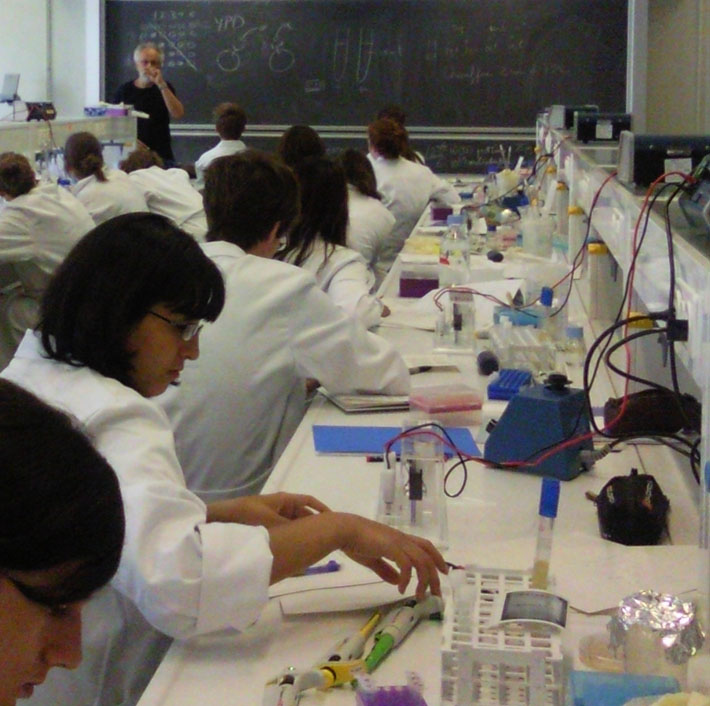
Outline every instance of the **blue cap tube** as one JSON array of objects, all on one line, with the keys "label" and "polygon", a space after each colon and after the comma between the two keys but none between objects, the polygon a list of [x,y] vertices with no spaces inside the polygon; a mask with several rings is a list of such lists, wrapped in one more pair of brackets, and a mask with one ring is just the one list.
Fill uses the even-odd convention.
[{"label": "blue cap tube", "polygon": [[559,479],[551,477],[543,477],[541,491],[539,507],[539,515],[546,517],[555,518],[557,515],[560,490],[560,483]]}]

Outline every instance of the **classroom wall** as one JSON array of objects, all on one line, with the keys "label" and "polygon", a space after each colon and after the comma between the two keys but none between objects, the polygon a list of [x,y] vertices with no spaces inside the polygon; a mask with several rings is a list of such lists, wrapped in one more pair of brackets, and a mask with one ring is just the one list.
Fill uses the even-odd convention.
[{"label": "classroom wall", "polygon": [[[98,43],[93,36],[88,39],[86,18],[91,15],[91,3],[81,0],[51,0],[51,22],[53,79],[52,86],[53,99],[59,114],[67,117],[81,115],[85,105],[98,99],[98,91],[92,100],[88,98],[87,81],[94,72],[93,67],[100,66],[98,51]],[[98,26],[98,16],[94,25]],[[92,51],[92,45],[96,45],[96,49]]]},{"label": "classroom wall", "polygon": [[[0,6],[0,72],[21,72],[20,94],[26,100],[53,100],[61,117],[82,114],[83,106],[100,99],[100,33],[94,29],[101,26],[102,0],[1,0]],[[706,0],[648,0],[648,52],[646,102],[646,129],[650,132],[710,133],[710,2]],[[48,7],[51,8],[51,32],[47,21]],[[50,51],[52,59],[50,76],[48,58]]]},{"label": "classroom wall", "polygon": [[653,133],[677,134],[710,133],[710,2],[706,0],[650,0],[649,11],[647,110],[647,131]]},{"label": "classroom wall", "polygon": [[[3,73],[21,73],[18,94],[25,100],[36,101],[50,100],[50,84],[48,76],[48,46],[47,11],[49,0],[0,0],[0,73],[0,81]],[[0,106],[0,119],[4,118],[11,109],[6,103]]]}]

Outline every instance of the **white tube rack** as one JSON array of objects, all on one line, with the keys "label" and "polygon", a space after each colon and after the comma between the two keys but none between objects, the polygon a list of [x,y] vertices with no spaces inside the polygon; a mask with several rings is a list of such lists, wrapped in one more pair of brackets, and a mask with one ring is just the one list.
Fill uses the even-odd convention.
[{"label": "white tube rack", "polygon": [[449,706],[562,706],[564,702],[563,674],[563,662],[560,634],[551,628],[518,624],[492,625],[496,605],[506,592],[530,588],[530,572],[478,568],[474,566],[466,566],[466,588],[471,593],[472,601],[457,601],[454,610],[446,612],[443,630],[441,705]]}]

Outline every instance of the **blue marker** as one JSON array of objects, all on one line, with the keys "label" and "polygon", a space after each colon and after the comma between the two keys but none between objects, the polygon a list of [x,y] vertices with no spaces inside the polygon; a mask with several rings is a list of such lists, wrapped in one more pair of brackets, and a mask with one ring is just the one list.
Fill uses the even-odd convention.
[{"label": "blue marker", "polygon": [[314,565],[309,567],[304,570],[303,575],[315,575],[319,574],[336,572],[341,569],[341,564],[335,560],[329,560],[326,564]]}]

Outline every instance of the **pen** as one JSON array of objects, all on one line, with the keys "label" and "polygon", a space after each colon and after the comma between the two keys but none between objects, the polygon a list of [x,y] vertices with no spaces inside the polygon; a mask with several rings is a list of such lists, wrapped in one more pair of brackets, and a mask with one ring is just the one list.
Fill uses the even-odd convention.
[{"label": "pen", "polygon": [[324,564],[309,566],[303,571],[302,575],[314,575],[335,572],[341,569],[341,564],[335,560],[330,560]]}]

